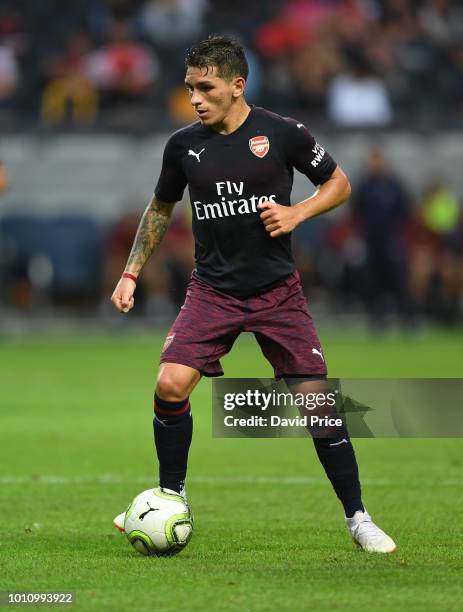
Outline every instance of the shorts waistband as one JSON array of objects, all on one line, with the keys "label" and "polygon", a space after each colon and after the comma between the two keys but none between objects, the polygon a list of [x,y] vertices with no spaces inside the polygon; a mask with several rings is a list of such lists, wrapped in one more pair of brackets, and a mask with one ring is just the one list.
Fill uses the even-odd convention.
[{"label": "shorts waistband", "polygon": [[214,290],[225,295],[227,295],[239,300],[244,300],[264,294],[274,289],[287,283],[290,279],[294,278],[298,281],[300,281],[300,277],[299,272],[295,269],[290,273],[276,280],[259,291],[243,295],[237,295],[226,291],[213,285],[208,281],[199,276],[196,269],[194,269],[191,274],[191,279],[203,283]]}]

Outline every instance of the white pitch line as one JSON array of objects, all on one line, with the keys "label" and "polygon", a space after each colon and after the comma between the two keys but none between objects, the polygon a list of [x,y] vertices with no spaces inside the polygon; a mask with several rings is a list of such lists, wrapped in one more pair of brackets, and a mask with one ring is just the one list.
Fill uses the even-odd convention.
[{"label": "white pitch line", "polygon": [[[102,474],[95,476],[87,476],[83,475],[75,476],[40,475],[34,476],[0,476],[0,485],[27,484],[61,485],[80,484],[119,484],[124,483],[149,484],[154,482],[154,476],[147,476],[131,478],[129,477],[121,477],[115,474]],[[327,479],[323,478],[302,476],[288,477],[254,476],[249,475],[237,476],[217,476],[197,475],[199,476],[188,476],[188,482],[201,484],[222,485],[234,484],[239,485],[247,484],[252,485],[279,485],[277,484],[288,485],[325,484]],[[370,481],[370,484],[388,485],[390,481],[382,480]]]},{"label": "white pitch line", "polygon": [[[131,478],[108,473],[110,474],[65,476],[53,475],[22,476],[6,475],[0,476],[0,485],[19,485],[23,484],[54,485],[105,484],[124,484],[128,483],[154,486],[155,476],[146,476]],[[327,479],[323,477],[293,476],[289,477],[247,475],[229,476],[225,475],[221,476],[193,475],[188,477],[188,482],[194,484],[210,484],[215,486],[240,485],[285,485],[289,486],[312,485],[323,485],[327,484]],[[424,485],[429,486],[430,480],[417,480],[409,481],[385,479],[362,479],[362,484],[372,486],[413,486]],[[463,480],[458,479],[444,479],[432,482],[432,486],[462,486]]]}]

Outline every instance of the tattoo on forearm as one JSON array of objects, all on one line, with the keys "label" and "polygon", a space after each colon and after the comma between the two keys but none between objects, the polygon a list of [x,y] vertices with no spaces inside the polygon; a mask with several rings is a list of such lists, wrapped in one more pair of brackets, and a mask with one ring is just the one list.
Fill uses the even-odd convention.
[{"label": "tattoo on forearm", "polygon": [[159,245],[167,230],[169,225],[174,204],[162,202],[153,197],[151,201],[145,210],[141,219],[126,266],[127,269],[139,271],[153,252]]}]

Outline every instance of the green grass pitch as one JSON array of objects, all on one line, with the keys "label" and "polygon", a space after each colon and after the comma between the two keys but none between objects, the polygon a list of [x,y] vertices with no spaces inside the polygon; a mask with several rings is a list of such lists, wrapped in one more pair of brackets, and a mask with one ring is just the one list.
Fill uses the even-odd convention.
[{"label": "green grass pitch", "polygon": [[[189,547],[175,558],[145,558],[137,554],[111,524],[113,516],[123,510],[138,492],[156,484],[156,469],[152,447],[152,392],[162,338],[153,334],[141,338],[125,334],[111,337],[3,341],[0,350],[0,491],[2,528],[0,534],[0,591],[75,591],[77,600],[74,610],[265,610],[461,610],[462,595],[462,536],[463,514],[462,473],[463,441],[458,439],[410,440],[355,440],[366,504],[374,519],[395,538],[399,548],[394,555],[378,556],[358,552],[347,535],[341,509],[317,461],[309,439],[250,440],[211,438],[210,380],[203,380],[191,398],[195,419],[187,488],[196,519],[195,533]],[[419,339],[390,339],[383,342],[366,337],[354,341],[347,333],[321,334],[332,376],[383,377],[454,377],[463,376],[462,334],[431,333]],[[270,369],[252,338],[243,336],[223,363],[228,376],[271,376]]]}]

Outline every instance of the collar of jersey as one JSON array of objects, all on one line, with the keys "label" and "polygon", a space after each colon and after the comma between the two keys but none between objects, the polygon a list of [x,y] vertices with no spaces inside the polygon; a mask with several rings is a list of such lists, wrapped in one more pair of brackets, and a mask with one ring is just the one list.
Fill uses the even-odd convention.
[{"label": "collar of jersey", "polygon": [[222,134],[218,132],[211,127],[207,126],[204,126],[206,130],[220,138],[227,139],[234,136],[239,134],[249,123],[255,111],[255,105],[247,103],[250,107],[250,111],[247,116],[243,123],[235,130],[229,134]]}]

